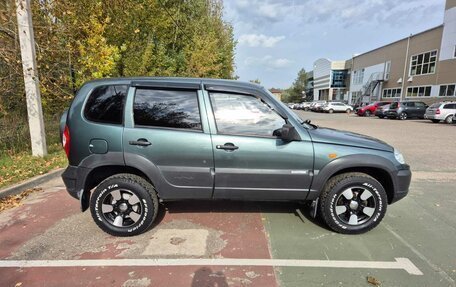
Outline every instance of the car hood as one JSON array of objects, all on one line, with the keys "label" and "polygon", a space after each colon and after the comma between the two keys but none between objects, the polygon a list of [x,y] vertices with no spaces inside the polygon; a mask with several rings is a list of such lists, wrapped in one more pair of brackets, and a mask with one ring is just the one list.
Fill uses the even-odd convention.
[{"label": "car hood", "polygon": [[342,145],[359,147],[393,152],[394,148],[386,143],[378,139],[368,136],[351,132],[327,128],[319,128],[308,130],[313,142],[316,142]]}]

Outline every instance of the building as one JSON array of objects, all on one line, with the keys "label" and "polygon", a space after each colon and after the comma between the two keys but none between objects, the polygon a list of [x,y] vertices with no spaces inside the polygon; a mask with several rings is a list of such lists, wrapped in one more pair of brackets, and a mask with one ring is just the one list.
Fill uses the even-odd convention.
[{"label": "building", "polygon": [[455,88],[456,82],[456,0],[446,0],[444,23],[438,26],[356,56],[351,59],[350,84],[348,101],[354,104],[379,100],[409,100],[413,99],[425,101],[429,104],[435,102],[443,100],[456,100]]},{"label": "building", "polygon": [[312,101],[314,98],[314,80],[313,71],[308,71],[310,72],[306,72],[306,77],[307,81],[305,89],[305,96],[304,100],[307,101]]},{"label": "building", "polygon": [[314,88],[313,95],[313,100],[329,100],[348,101],[349,73],[351,66],[351,61],[332,61],[328,59],[322,58],[314,61],[313,72],[313,84]]},{"label": "building", "polygon": [[281,101],[282,99],[283,90],[274,88],[269,89],[269,91],[274,95],[277,100]]}]

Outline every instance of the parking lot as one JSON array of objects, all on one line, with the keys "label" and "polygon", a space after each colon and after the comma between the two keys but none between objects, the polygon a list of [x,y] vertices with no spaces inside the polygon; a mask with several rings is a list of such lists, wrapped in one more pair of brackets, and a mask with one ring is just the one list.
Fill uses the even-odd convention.
[{"label": "parking lot", "polygon": [[43,185],[43,191],[32,195],[20,206],[3,212],[0,216],[0,286],[66,286],[70,281],[73,286],[337,286],[372,286],[366,279],[369,275],[385,286],[455,286],[456,276],[456,198],[456,125],[434,124],[425,120],[384,120],[345,114],[326,114],[298,111],[302,118],[307,118],[319,126],[346,130],[377,137],[398,148],[412,168],[413,176],[409,196],[390,207],[382,223],[369,233],[360,235],[343,235],[332,232],[319,221],[310,219],[308,207],[295,203],[201,202],[168,203],[162,206],[157,224],[145,234],[130,238],[116,238],[99,231],[88,212],[80,213],[78,203],[67,194],[59,178]]}]

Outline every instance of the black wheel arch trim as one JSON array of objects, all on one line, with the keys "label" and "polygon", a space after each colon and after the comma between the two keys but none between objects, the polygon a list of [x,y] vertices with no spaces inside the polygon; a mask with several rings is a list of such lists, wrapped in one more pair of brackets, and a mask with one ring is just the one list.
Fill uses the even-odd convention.
[{"label": "black wheel arch trim", "polygon": [[144,174],[147,178],[146,179],[150,180],[154,186],[159,197],[160,193],[159,191],[164,183],[161,175],[157,166],[145,158],[141,156],[129,153],[115,152],[110,152],[106,154],[93,154],[84,159],[79,166],[68,166],[66,170],[62,173],[62,178],[69,194],[73,197],[80,200],[81,206],[82,211],[88,210],[90,198],[89,194],[92,187],[89,178],[91,178],[91,173],[96,169],[105,167],[107,168],[115,166],[125,168],[125,169],[132,168],[137,170]]},{"label": "black wheel arch trim", "polygon": [[394,163],[387,159],[380,156],[374,155],[356,154],[358,155],[352,155],[346,156],[333,160],[322,168],[313,178],[307,200],[314,200],[318,198],[327,181],[333,176],[344,170],[355,169],[361,169],[360,172],[362,172],[362,168],[379,169],[385,172],[389,177],[392,183],[393,190],[392,191],[392,198],[389,198],[389,203],[393,203],[403,197],[408,192],[408,188],[410,183],[411,175],[410,169],[408,165],[401,165],[395,166]]}]

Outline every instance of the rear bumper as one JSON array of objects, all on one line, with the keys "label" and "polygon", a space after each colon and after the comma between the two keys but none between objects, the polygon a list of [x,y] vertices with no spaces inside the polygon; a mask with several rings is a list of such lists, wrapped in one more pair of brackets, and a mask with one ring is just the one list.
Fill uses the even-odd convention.
[{"label": "rear bumper", "polygon": [[412,174],[409,168],[405,169],[402,169],[397,171],[396,176],[396,186],[395,191],[391,200],[390,204],[396,202],[405,197],[408,193],[411,180]]},{"label": "rear bumper", "polygon": [[441,115],[437,115],[433,114],[435,115],[429,114],[425,114],[424,117],[425,119],[434,120],[444,120]]},{"label": "rear bumper", "polygon": [[62,178],[65,185],[69,194],[76,199],[80,200],[84,190],[85,186],[86,179],[91,170],[92,169],[80,167],[70,165],[66,169],[62,174]]}]

